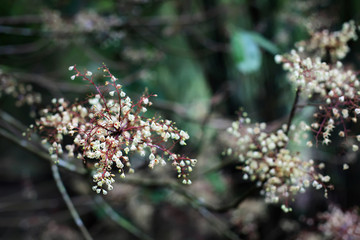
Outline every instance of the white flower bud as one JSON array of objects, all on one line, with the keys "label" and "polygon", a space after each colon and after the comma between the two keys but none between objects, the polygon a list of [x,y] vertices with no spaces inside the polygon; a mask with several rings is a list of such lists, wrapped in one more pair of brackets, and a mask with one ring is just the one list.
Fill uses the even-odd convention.
[{"label": "white flower bud", "polygon": [[282,62],[283,58],[281,55],[275,55],[274,59],[277,64],[278,62],[278,64]]},{"label": "white flower bud", "polygon": [[355,153],[356,150],[357,152],[359,148],[358,145],[354,145],[356,144],[352,145],[352,149]]}]

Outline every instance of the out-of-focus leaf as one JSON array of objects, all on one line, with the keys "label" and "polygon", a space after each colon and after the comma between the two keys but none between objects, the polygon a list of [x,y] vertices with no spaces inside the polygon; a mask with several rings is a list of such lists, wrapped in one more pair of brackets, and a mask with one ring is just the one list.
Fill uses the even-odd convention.
[{"label": "out-of-focus leaf", "polygon": [[262,55],[259,46],[253,38],[252,35],[244,31],[240,31],[233,34],[231,38],[231,53],[235,62],[237,69],[241,72],[246,74],[250,73],[255,72],[261,68]]},{"label": "out-of-focus leaf", "polygon": [[111,1],[95,1],[94,4],[94,8],[98,10],[97,11],[101,12],[102,11],[110,11],[116,7],[115,3]]},{"label": "out-of-focus leaf", "polygon": [[165,201],[169,193],[170,192],[166,189],[155,189],[157,190],[146,191],[147,194],[149,194],[149,196],[152,202],[157,203],[159,203]]},{"label": "out-of-focus leaf", "polygon": [[[172,118],[179,121],[180,127],[187,131],[192,133],[192,136],[200,136],[201,127],[198,123],[184,122],[182,117],[187,117],[193,119],[203,119],[207,113],[210,100],[210,91],[200,65],[191,58],[177,55],[172,55],[167,58],[158,66],[154,70],[154,81],[152,86],[149,85],[150,91],[158,93],[160,99],[166,99],[166,101],[180,103],[186,110],[185,116],[178,116],[178,119]],[[181,36],[170,40],[163,45],[173,48],[175,45],[177,50],[182,52],[182,55],[192,55],[186,42]]]},{"label": "out-of-focus leaf", "polygon": [[208,180],[216,192],[220,193],[224,193],[226,190],[226,184],[221,177],[221,174],[217,172],[213,172],[215,173],[208,174],[207,177]]},{"label": "out-of-focus leaf", "polygon": [[249,34],[252,38],[259,46],[263,48],[269,52],[273,54],[277,54],[279,51],[278,47],[268,40],[259,34],[254,32],[249,33]]}]

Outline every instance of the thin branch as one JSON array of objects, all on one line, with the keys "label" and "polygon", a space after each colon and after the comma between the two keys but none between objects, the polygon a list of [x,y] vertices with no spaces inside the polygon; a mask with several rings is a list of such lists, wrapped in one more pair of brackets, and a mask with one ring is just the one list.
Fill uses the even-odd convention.
[{"label": "thin branch", "polygon": [[285,134],[288,135],[293,119],[294,118],[297,107],[297,102],[298,104],[299,97],[301,90],[300,88],[297,88],[295,97],[292,107],[289,117],[287,124],[287,130],[286,128]]},{"label": "thin branch", "polygon": [[199,173],[195,173],[192,177],[192,179],[196,179],[197,178],[200,176],[204,176],[213,172],[219,171],[220,170],[229,165],[234,164],[239,164],[239,162],[238,160],[230,159],[231,160],[226,160],[222,161],[214,166],[207,169]]},{"label": "thin branch", "polygon": [[4,121],[10,125],[14,126],[15,127],[19,130],[23,132],[26,131],[27,127],[26,127],[19,121],[15,118],[11,116],[11,115],[4,111],[0,110],[0,118],[4,120]]},{"label": "thin branch", "polygon": [[3,34],[9,34],[25,36],[32,36],[38,34],[38,31],[34,30],[30,28],[12,27],[8,26],[4,26],[0,25],[0,33]]},{"label": "thin branch", "polygon": [[[58,198],[42,199],[37,199],[34,201],[28,204],[24,204],[24,199],[19,196],[21,193],[17,192],[16,195],[12,196],[12,197],[5,200],[1,199],[0,204],[0,213],[14,212],[18,212],[20,211],[24,213],[29,212],[40,210],[49,209],[51,210],[56,208],[61,204],[62,200]],[[79,206],[87,208],[93,204],[89,199],[87,196],[81,196],[73,198],[73,202],[75,206]],[[8,195],[5,197],[9,197]]]},{"label": "thin branch", "polygon": [[85,226],[71,200],[61,179],[61,178],[58,167],[56,164],[52,164],[51,168],[52,170],[53,176],[57,186],[67,206],[76,224],[79,228],[81,232],[86,240],[91,240],[93,239]]},{"label": "thin branch", "polygon": [[217,207],[214,207],[211,209],[210,210],[220,213],[224,213],[232,209],[233,209],[237,208],[239,204],[243,202],[247,197],[254,192],[259,189],[255,184],[247,190],[240,196],[236,199],[235,199],[231,202],[225,205]]},{"label": "thin branch", "polygon": [[[50,155],[43,150],[39,149],[32,144],[30,144],[28,140],[18,138],[4,130],[4,129],[0,128],[0,136],[2,136],[12,141],[18,145],[31,152],[38,156],[51,162],[55,162],[53,161],[55,160],[51,159]],[[59,158],[58,161],[58,165],[70,171],[75,172],[79,174],[85,174],[86,170],[82,168],[80,168],[64,160]]]},{"label": "thin branch", "polygon": [[115,222],[120,226],[139,238],[145,240],[153,240],[153,238],[149,236],[140,229],[131,223],[131,222],[120,215],[100,196],[95,196],[94,200],[97,205],[101,208],[102,208],[105,213]]},{"label": "thin branch", "polygon": [[42,41],[36,41],[38,42],[24,43],[26,44],[8,45],[4,45],[0,46],[0,55],[7,55],[22,54],[38,52],[43,48],[47,46],[48,45],[46,42]]},{"label": "thin branch", "polygon": [[4,25],[7,24],[7,25],[30,24],[42,23],[43,22],[43,18],[41,16],[35,15],[23,15],[21,16],[10,16],[0,17],[0,24]]},{"label": "thin branch", "polygon": [[[33,153],[41,158],[45,159],[52,163],[55,161],[51,158],[49,154],[42,149],[41,149],[32,142],[35,142],[39,138],[37,135],[33,134],[32,137],[35,141],[31,142],[27,140],[23,137],[17,136],[13,133],[9,133],[9,132],[2,128],[0,128],[0,136],[2,136],[29,151]],[[9,124],[17,128],[20,132],[24,132],[26,128],[26,127],[6,112],[0,110],[0,119],[4,120],[7,124]],[[69,163],[69,162],[59,158],[58,161],[59,159],[58,165],[70,171],[75,172],[79,174],[84,174],[87,172],[84,168],[80,168],[73,164]]]}]

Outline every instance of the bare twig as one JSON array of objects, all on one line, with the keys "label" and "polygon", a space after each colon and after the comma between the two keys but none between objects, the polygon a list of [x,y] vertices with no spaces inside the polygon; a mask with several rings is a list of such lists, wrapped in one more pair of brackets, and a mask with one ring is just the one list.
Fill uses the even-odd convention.
[{"label": "bare twig", "polygon": [[7,55],[22,54],[38,52],[39,51],[47,45],[49,45],[45,42],[41,41],[36,41],[38,42],[33,42],[24,44],[12,45],[6,45],[0,46],[0,55]]},{"label": "bare twig", "polygon": [[15,35],[30,36],[36,35],[39,32],[29,28],[24,28],[16,27],[4,26],[0,25],[0,33],[3,34],[11,34]]},{"label": "bare twig", "polygon": [[[49,161],[52,163],[54,161],[47,152],[35,145],[35,141],[31,142],[26,139],[23,137],[18,136],[14,133],[10,133],[4,129],[0,127],[0,136],[2,136],[10,140],[18,145],[40,157]],[[6,123],[16,127],[20,132],[22,132],[26,131],[26,127],[10,115],[4,111],[0,110],[0,119],[6,122]],[[60,166],[70,171],[75,172],[79,174],[84,174],[87,172],[84,168],[80,168],[73,164],[69,163],[69,162],[59,158],[59,166]],[[39,139],[38,135],[33,134],[32,136],[33,140]]]},{"label": "bare twig", "polygon": [[298,104],[299,97],[301,90],[299,87],[296,91],[295,99],[294,100],[291,111],[289,117],[287,124],[287,128],[286,129],[285,134],[288,135],[292,122],[293,118],[294,118],[297,107],[297,102]]},{"label": "bare twig", "polygon": [[26,24],[42,23],[43,22],[43,18],[41,16],[35,15],[23,15],[21,16],[12,16],[0,17],[0,24],[5,25],[5,24],[9,25]]},{"label": "bare twig", "polygon": [[139,238],[145,240],[153,240],[153,238],[152,238],[142,231],[128,220],[123,217],[119,214],[106,202],[104,200],[101,196],[95,196],[94,200],[97,205],[101,208],[102,208],[105,213],[115,222],[120,226]]},{"label": "bare twig", "polygon": [[[39,149],[32,144],[30,144],[27,140],[19,138],[11,134],[4,130],[4,129],[0,128],[0,136],[2,136],[12,141],[18,145],[31,152],[38,156],[51,162],[55,160],[51,159],[50,155],[43,150]],[[79,174],[85,174],[86,170],[78,167],[73,164],[67,162],[62,159],[57,159],[59,160],[58,165],[70,171],[75,172]]]},{"label": "bare twig", "polygon": [[86,240],[91,240],[93,239],[85,226],[71,200],[61,179],[61,178],[58,167],[56,164],[52,164],[51,168],[52,170],[53,176],[57,186],[72,216],[75,221],[76,224],[79,228],[82,234]]}]

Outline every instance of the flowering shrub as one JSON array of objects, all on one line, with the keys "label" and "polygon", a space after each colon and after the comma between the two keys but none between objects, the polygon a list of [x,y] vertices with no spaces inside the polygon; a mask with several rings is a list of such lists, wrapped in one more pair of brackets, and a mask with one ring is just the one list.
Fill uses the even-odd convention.
[{"label": "flowering shrub", "polygon": [[[196,160],[177,154],[172,151],[176,144],[185,145],[190,136],[185,131],[178,129],[172,121],[156,117],[148,118],[143,115],[152,104],[149,98],[157,95],[142,95],[138,101],[134,102],[127,96],[116,78],[104,64],[101,68],[107,79],[104,88],[94,84],[93,76],[90,71],[81,72],[74,66],[69,67],[69,71],[76,71],[71,77],[72,80],[79,77],[93,85],[97,92],[94,96],[81,103],[71,104],[63,99],[52,99],[53,107],[42,110],[42,117],[35,123],[41,132],[47,132],[43,144],[50,143],[49,152],[55,161],[61,156],[73,157],[96,160],[94,166],[97,172],[92,176],[95,183],[93,190],[99,193],[107,194],[107,190],[112,190],[114,179],[113,169],[118,169],[120,176],[125,178],[125,172],[135,171],[131,167],[130,154],[137,152],[143,157],[148,156],[150,169],[159,164],[164,166],[167,160],[171,161],[177,172],[179,178],[183,178],[183,184],[190,184],[189,174],[196,163]],[[64,142],[64,136],[70,136],[72,140],[69,144]]]},{"label": "flowering shrub", "polygon": [[[360,133],[359,123],[360,105],[359,59],[358,22],[350,21],[334,31],[328,27],[337,25],[344,18],[357,17],[355,1],[308,0],[300,1],[206,1],[190,4],[185,1],[83,1],[37,1],[38,4],[16,5],[16,1],[4,0],[3,14],[0,18],[0,52],[2,63],[0,67],[0,138],[2,142],[2,207],[11,221],[2,224],[8,239],[27,238],[97,239],[104,236],[121,235],[121,239],[227,239],[231,240],[288,239],[360,239],[359,210],[356,205],[359,201],[358,184]],[[99,59],[112,64],[90,72],[77,66],[59,67],[75,58],[86,66],[93,66]],[[236,118],[231,119],[240,101],[245,107]],[[151,91],[138,92],[138,86],[147,84]],[[294,45],[293,50],[287,47],[299,38],[306,39]],[[130,95],[128,84],[140,94]],[[176,118],[159,116],[158,109],[165,114]],[[305,38],[305,28],[309,30],[310,38]],[[121,78],[114,73],[121,70]],[[154,92],[162,96],[158,101]],[[197,139],[190,142],[189,135]]]},{"label": "flowering shrub", "polygon": [[[315,121],[306,128],[316,133],[316,144],[321,136],[323,144],[327,144],[331,143],[330,136],[336,125],[344,126],[337,134],[341,137],[345,137],[348,133],[346,126],[346,122],[357,122],[357,117],[360,113],[360,100],[358,94],[360,87],[360,83],[357,77],[357,73],[351,70],[344,69],[343,64],[339,61],[334,64],[330,64],[321,61],[320,57],[311,58],[306,56],[306,54],[300,46],[300,51],[292,50],[290,54],[286,54],[283,56],[276,56],[276,61],[283,64],[284,69],[289,71],[289,79],[304,96],[311,100],[317,100],[316,105],[319,109],[314,113]],[[357,152],[358,146],[354,144],[353,149]],[[343,48],[344,44],[339,45]],[[312,143],[307,144],[312,146]],[[342,37],[346,39],[351,38]]]},{"label": "flowering shrub", "polygon": [[[326,184],[330,181],[330,176],[325,176],[317,171],[325,167],[324,163],[317,164],[311,159],[303,159],[299,153],[293,153],[288,147],[289,141],[301,143],[302,135],[307,136],[306,132],[310,132],[314,137],[316,147],[319,140],[325,145],[331,144],[331,135],[339,125],[340,127],[337,133],[340,137],[351,137],[350,131],[347,126],[349,122],[356,123],[360,112],[360,83],[357,77],[357,72],[345,68],[341,62],[336,59],[343,59],[349,50],[348,41],[357,39],[356,27],[353,21],[344,24],[341,31],[332,33],[325,31],[313,34],[311,40],[298,43],[296,50],[291,50],[289,54],[275,55],[275,62],[283,64],[283,69],[289,72],[288,78],[297,90],[294,104],[287,125],[274,132],[266,132],[266,123],[258,123],[252,124],[246,113],[242,115],[238,121],[234,122],[228,130],[236,139],[237,146],[228,149],[228,154],[237,156],[242,164],[239,168],[243,171],[243,178],[257,181],[257,185],[262,187],[262,194],[265,195],[265,200],[272,203],[285,202],[282,206],[283,211],[291,210],[288,204],[288,200],[293,198],[298,192],[304,192],[307,187],[312,186],[317,189],[325,188],[325,198],[328,194],[327,189],[332,186]],[[305,105],[317,107],[313,114],[314,120],[309,124],[303,121],[297,126],[291,124],[297,109],[299,96],[308,101]],[[358,151],[359,146],[349,141],[353,151]],[[308,140],[306,144],[309,148],[314,146],[314,140]],[[360,142],[360,135],[356,135],[356,140]],[[344,169],[349,167],[345,162]]]}]

